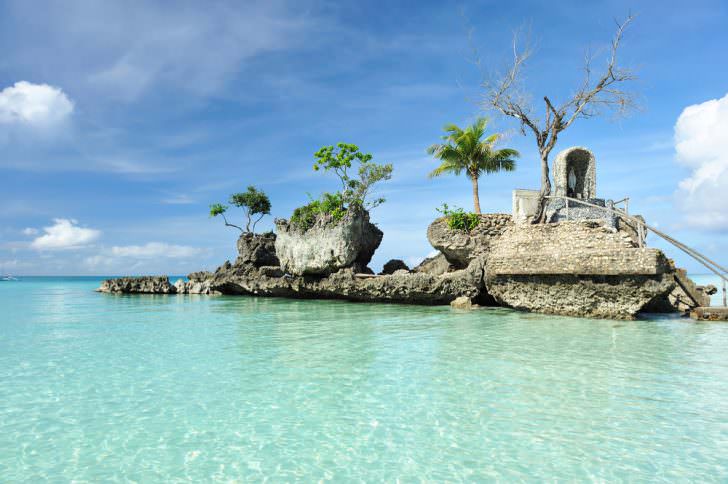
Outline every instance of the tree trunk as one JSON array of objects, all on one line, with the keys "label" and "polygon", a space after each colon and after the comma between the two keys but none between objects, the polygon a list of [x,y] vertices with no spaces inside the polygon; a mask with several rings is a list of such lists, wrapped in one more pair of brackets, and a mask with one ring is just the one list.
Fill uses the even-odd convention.
[{"label": "tree trunk", "polygon": [[547,200],[546,197],[551,194],[551,185],[549,173],[548,156],[548,152],[541,152],[541,187],[540,191],[538,211],[534,219],[534,223],[545,223],[545,209]]},{"label": "tree trunk", "polygon": [[549,173],[548,154],[541,154],[541,189],[540,193],[542,197],[548,196],[551,192],[551,186]]},{"label": "tree trunk", "polygon": [[472,188],[474,205],[475,213],[477,214],[481,214],[481,210],[479,200],[478,178],[474,176],[471,176]]}]

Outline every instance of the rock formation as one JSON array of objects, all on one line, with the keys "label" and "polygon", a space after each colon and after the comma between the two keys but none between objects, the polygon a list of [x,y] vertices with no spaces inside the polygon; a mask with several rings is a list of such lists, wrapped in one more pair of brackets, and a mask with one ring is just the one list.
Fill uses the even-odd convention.
[{"label": "rock formation", "polygon": [[450,264],[457,268],[465,268],[473,260],[479,256],[488,254],[491,241],[500,236],[507,227],[513,225],[510,214],[482,214],[478,225],[469,232],[462,230],[456,230],[449,228],[447,218],[442,216],[428,226],[427,234],[428,240],[433,247],[441,252]]},{"label": "rock formation", "polygon": [[213,273],[193,273],[173,286],[165,277],[122,278],[105,281],[99,289],[103,292],[213,294],[240,294],[302,298],[322,298],[433,305],[453,303],[456,308],[496,304],[523,310],[554,314],[627,319],[651,307],[676,308],[688,295],[695,302],[702,301],[704,294],[657,249],[642,248],[633,231],[616,229],[603,221],[569,221],[551,224],[513,225],[509,216],[498,214],[483,216],[477,230],[466,233],[450,230],[443,219],[435,220],[428,230],[428,237],[441,253],[424,261],[410,272],[400,260],[389,261],[383,275],[364,274],[362,264],[367,264],[383,235],[362,215],[343,220],[341,225],[320,222],[307,232],[296,231],[285,221],[276,222],[281,234],[245,234],[238,241],[239,255],[234,263],[226,262]]},{"label": "rock formation", "polygon": [[553,314],[628,319],[632,318],[651,301],[670,292],[675,286],[672,267],[660,250],[637,247],[628,233],[618,231],[599,222],[576,222],[553,224],[521,225],[510,227],[492,245],[486,272],[486,286],[490,294],[501,304],[520,309]]},{"label": "rock formation", "polygon": [[424,259],[420,264],[415,267],[412,271],[418,273],[425,273],[433,275],[441,275],[454,269],[453,267],[442,253],[438,253],[437,255],[430,257]]},{"label": "rock formation", "polygon": [[406,263],[399,259],[391,259],[383,265],[383,268],[379,275],[390,275],[394,273],[399,270],[403,270],[409,272],[410,270]]},{"label": "rock formation", "polygon": [[284,219],[277,219],[275,222],[278,234],[274,244],[281,268],[285,273],[297,276],[306,275],[327,275],[354,265],[361,269],[366,267],[381,242],[383,234],[376,226],[369,221],[369,213],[363,210],[352,210],[345,215],[343,219],[337,222],[333,221],[330,216],[319,216],[313,226],[304,231]]},{"label": "rock formation", "polygon": [[141,276],[137,277],[124,277],[106,280],[102,282],[101,286],[97,290],[98,292],[111,293],[144,293],[173,294],[177,292],[175,286],[171,285],[167,276]]},{"label": "rock formation", "polygon": [[257,267],[266,266],[276,266],[280,265],[276,252],[275,244],[277,239],[276,234],[270,232],[262,234],[244,233],[239,237],[237,242],[238,254],[238,259],[242,262],[251,264]]}]

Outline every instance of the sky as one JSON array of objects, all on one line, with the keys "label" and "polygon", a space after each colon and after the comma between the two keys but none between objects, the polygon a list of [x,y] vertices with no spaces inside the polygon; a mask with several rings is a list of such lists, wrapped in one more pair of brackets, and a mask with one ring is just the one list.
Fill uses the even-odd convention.
[{"label": "sky", "polygon": [[[414,264],[432,252],[425,233],[440,204],[472,208],[470,182],[465,177],[426,178],[437,163],[426,154],[426,147],[439,141],[445,123],[465,125],[479,116],[490,116],[489,131],[505,133],[502,144],[522,152],[515,172],[483,176],[479,182],[483,212],[509,212],[514,188],[539,188],[539,167],[535,140],[520,133],[515,123],[485,110],[482,82],[508,67],[513,32],[526,32],[535,51],[526,68],[525,85],[535,98],[567,99],[582,81],[585,52],[595,54],[594,69],[600,68],[617,19],[636,14],[622,44],[619,61],[640,77],[628,87],[638,98],[639,109],[626,118],[603,117],[580,120],[562,134],[552,155],[575,144],[593,150],[597,161],[597,195],[615,200],[630,196],[630,211],[723,264],[728,262],[728,4],[723,0],[657,1],[354,1],[74,1],[0,1],[0,185],[0,274],[51,275],[179,274],[214,268],[235,256],[236,232],[208,214],[210,206],[253,184],[269,194],[273,212],[258,227],[271,230],[274,217],[286,218],[311,196],[337,188],[335,177],[312,170],[313,154],[322,146],[342,142],[354,143],[381,163],[393,163],[395,176],[377,190],[388,201],[373,211],[372,219],[385,233],[371,266],[376,269],[392,257]],[[647,240],[694,273],[701,267],[652,236]],[[243,213],[231,209],[229,218],[240,221]]]}]

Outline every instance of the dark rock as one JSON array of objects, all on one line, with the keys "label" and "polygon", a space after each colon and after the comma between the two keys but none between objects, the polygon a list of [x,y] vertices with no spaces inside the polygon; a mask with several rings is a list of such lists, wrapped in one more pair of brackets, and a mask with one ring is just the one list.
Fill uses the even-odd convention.
[{"label": "dark rock", "polygon": [[468,268],[438,276],[424,273],[412,273],[402,270],[397,271],[392,275],[379,276],[365,275],[357,275],[352,268],[343,269],[327,276],[295,276],[271,277],[268,271],[249,266],[235,265],[228,270],[217,270],[210,282],[211,289],[226,294],[246,294],[300,298],[340,299],[369,302],[392,302],[429,305],[446,304],[460,296],[466,296],[470,298],[482,298],[484,291],[483,278],[484,272],[483,259],[474,260]]},{"label": "dark rock", "polygon": [[441,252],[436,255],[425,259],[411,271],[421,273],[425,273],[433,275],[441,275],[454,269]]},{"label": "dark rock", "polygon": [[406,263],[399,259],[392,259],[384,264],[383,269],[380,273],[380,275],[388,275],[392,274],[396,271],[400,270],[404,270],[409,272],[410,270]]},{"label": "dark rock", "polygon": [[177,292],[176,287],[170,284],[168,276],[138,276],[136,277],[123,277],[105,280],[97,290],[98,292],[111,293],[144,293],[167,294],[173,294]]},{"label": "dark rock", "polygon": [[237,242],[237,246],[239,255],[237,262],[251,264],[256,267],[267,266],[280,266],[275,247],[276,236],[273,232],[260,234],[248,233],[242,233]]},{"label": "dark rock", "polygon": [[191,273],[186,277],[191,281],[194,282],[202,282],[208,279],[212,276],[212,273],[208,271],[199,271]]}]

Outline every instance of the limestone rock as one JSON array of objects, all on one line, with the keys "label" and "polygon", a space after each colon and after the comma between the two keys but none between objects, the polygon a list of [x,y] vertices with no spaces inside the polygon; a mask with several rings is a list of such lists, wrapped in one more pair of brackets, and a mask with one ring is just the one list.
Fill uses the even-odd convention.
[{"label": "limestone rock", "polygon": [[276,266],[280,265],[276,252],[276,234],[270,232],[261,234],[249,233],[242,233],[237,242],[238,256],[238,261],[242,263],[249,263],[257,267],[266,266]]},{"label": "limestone rock", "polygon": [[437,255],[425,259],[411,271],[421,273],[425,273],[433,275],[441,275],[449,271],[453,268],[442,253],[438,253]]},{"label": "limestone rock", "polygon": [[630,235],[596,222],[562,222],[554,224],[520,225],[508,228],[492,245],[486,272],[486,289],[498,303],[519,309],[554,314],[625,319],[631,319],[654,299],[668,294],[675,286],[674,269],[660,250],[635,247]]},{"label": "limestone rock", "polygon": [[380,275],[389,275],[395,273],[395,271],[402,270],[409,272],[409,268],[405,262],[399,259],[392,259],[384,264],[383,269],[380,273]]},{"label": "limestone rock", "polygon": [[511,216],[507,214],[482,214],[478,225],[469,232],[450,229],[446,217],[441,217],[437,219],[428,227],[427,236],[431,245],[442,253],[450,264],[457,268],[467,267],[470,262],[479,256],[488,254],[491,241],[499,237],[504,230],[513,224]]},{"label": "limestone rock", "polygon": [[472,309],[473,305],[471,299],[465,296],[460,296],[450,302],[450,306],[454,309],[468,310]]},{"label": "limestone rock", "polygon": [[369,221],[369,213],[363,210],[352,210],[346,214],[342,220],[335,222],[325,216],[320,217],[313,226],[304,232],[281,218],[275,221],[278,234],[274,244],[282,270],[286,273],[294,275],[326,275],[356,265],[361,268],[366,267],[381,242],[383,234],[376,226]]},{"label": "limestone rock", "polygon": [[295,276],[287,274],[282,276],[270,276],[267,269],[243,265],[222,266],[215,273],[210,281],[211,288],[224,294],[245,294],[302,298],[341,299],[366,302],[392,302],[429,305],[446,304],[460,296],[482,300],[486,297],[483,284],[484,259],[476,259],[468,268],[437,276],[424,273],[413,273],[403,270],[385,276],[357,275],[352,268],[342,269],[325,277],[315,276]]},{"label": "limestone rock", "polygon": [[167,294],[173,294],[177,292],[176,287],[170,284],[168,276],[139,276],[137,277],[122,277],[105,280],[97,290],[98,292],[111,293],[144,293]]}]

